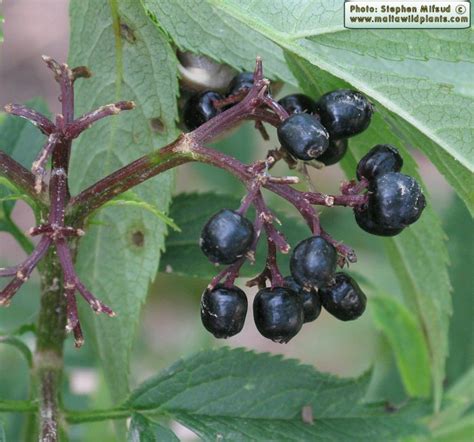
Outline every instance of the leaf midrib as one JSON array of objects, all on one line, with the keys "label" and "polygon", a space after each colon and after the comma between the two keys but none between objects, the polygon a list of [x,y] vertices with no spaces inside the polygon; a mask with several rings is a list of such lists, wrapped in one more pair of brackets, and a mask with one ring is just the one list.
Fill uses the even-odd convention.
[{"label": "leaf midrib", "polygon": [[[181,410],[181,408],[168,408],[167,405],[188,390],[214,384],[217,382],[230,379],[247,380],[247,378],[240,376],[225,375],[219,378],[214,378],[210,380],[189,385],[183,390],[176,392],[162,403],[146,406],[134,406],[132,401],[131,406],[136,411],[164,410],[170,412],[173,410]],[[333,394],[341,389],[346,389],[348,385],[345,381],[338,384],[330,384],[328,380],[320,379],[319,388],[311,393],[311,397],[308,401],[316,401],[319,394]],[[300,391],[307,392],[307,387],[304,385],[289,388],[267,397],[259,403],[264,403],[279,396],[288,394],[290,392],[298,392]],[[186,413],[212,417],[212,416],[231,417],[244,419],[253,417],[251,415],[245,416],[229,414],[225,415],[198,413],[204,407],[201,407],[194,412],[188,410],[184,410]],[[234,391],[225,396],[221,396],[220,400],[228,400],[229,397],[237,393]],[[352,408],[352,411],[358,409],[365,410],[356,402],[356,407]],[[321,414],[320,418],[327,418],[335,419],[340,417],[332,417]],[[152,387],[152,390],[159,389],[159,383]],[[186,370],[189,378],[193,371]],[[135,401],[139,399],[142,395],[134,397]],[[171,379],[168,377],[162,380],[165,382]],[[145,397],[149,394],[149,391],[143,393]],[[258,404],[254,403],[251,405],[255,408]],[[358,416],[352,416],[352,418],[361,418]],[[272,419],[262,417],[257,419]],[[324,391],[321,393],[322,388],[325,387]],[[341,416],[342,419],[348,416]]]},{"label": "leaf midrib", "polygon": [[[428,127],[398,105],[349,73],[333,64],[318,59],[318,61],[310,61],[320,68],[350,83],[358,89],[366,93],[391,111],[395,113],[414,126],[432,140],[439,145],[454,158],[471,171],[474,171],[474,164],[462,156]],[[263,24],[247,14],[243,13],[239,9],[218,0],[208,0],[214,7],[229,15],[280,46],[308,60],[312,60],[310,52],[296,43],[293,38],[288,38],[286,34],[277,32],[269,26]],[[323,28],[319,34],[312,35],[324,35],[335,31],[326,31],[333,28]]]}]

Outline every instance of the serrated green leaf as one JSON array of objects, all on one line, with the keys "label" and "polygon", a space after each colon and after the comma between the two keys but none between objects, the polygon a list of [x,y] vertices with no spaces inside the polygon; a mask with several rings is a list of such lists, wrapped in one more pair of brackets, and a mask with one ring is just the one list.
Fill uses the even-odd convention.
[{"label": "serrated green leaf", "polygon": [[414,315],[402,304],[393,297],[387,296],[375,296],[370,298],[371,310],[375,325],[387,338],[392,348],[403,383],[408,394],[413,397],[429,397],[431,387],[430,374],[430,365],[428,349],[419,323]]},{"label": "serrated green leaf", "polygon": [[[73,194],[127,163],[174,139],[177,134],[175,123],[177,116],[176,96],[178,91],[176,59],[173,51],[165,37],[149,20],[140,2],[131,0],[102,2],[74,0],[71,4],[70,66],[87,65],[93,73],[92,79],[78,81],[76,88],[76,115],[81,114],[105,104],[121,100],[134,100],[137,109],[101,121],[87,131],[74,143],[70,170],[71,188]],[[128,393],[129,356],[132,347],[141,307],[146,297],[149,285],[157,271],[166,228],[165,224],[153,215],[143,210],[125,212],[117,207],[108,207],[99,214],[97,223],[81,241],[77,261],[77,268],[86,285],[101,299],[118,312],[118,318],[93,317],[88,309],[82,310],[81,319],[91,321],[100,358],[114,400],[118,400]],[[166,213],[174,177],[172,173],[164,173],[134,189],[139,198]]]},{"label": "serrated green leaf", "polygon": [[179,440],[173,432],[169,428],[165,427],[138,413],[133,413],[127,438],[128,442],[175,442]]},{"label": "serrated green leaf", "polygon": [[[224,16],[239,21],[293,54],[297,55],[323,70],[344,80],[405,120],[429,138],[471,172],[474,168],[472,152],[473,128],[472,95],[470,91],[468,71],[474,57],[471,35],[467,32],[458,30],[439,32],[387,30],[348,30],[343,28],[343,3],[336,4],[329,0],[314,1],[308,0],[304,4],[269,0],[264,0],[257,3],[251,0],[208,0]],[[301,30],[300,17],[312,18],[311,22]]]},{"label": "serrated green leaf", "polygon": [[180,49],[207,55],[217,61],[226,63],[240,70],[254,71],[256,55],[260,55],[265,61],[266,74],[271,78],[276,78],[289,82],[294,82],[294,78],[284,61],[282,49],[276,44],[260,35],[254,30],[230,16],[221,14],[209,1],[143,0],[143,2],[161,28],[165,29]]},{"label": "serrated green leaf", "polygon": [[464,167],[459,162],[444,151],[438,148],[435,143],[411,126],[406,122],[396,115],[381,108],[381,115],[399,139],[410,149],[419,149],[433,164],[444,177],[463,201],[473,217],[474,215],[474,177],[471,171]]},{"label": "serrated green leaf", "polygon": [[202,352],[179,362],[167,370],[138,387],[132,394],[127,404],[135,409],[166,413],[194,431],[205,440],[308,440],[369,441],[394,440],[417,431],[414,415],[404,417],[402,413],[387,413],[383,407],[362,405],[361,401],[367,388],[368,375],[355,379],[341,379],[318,372],[312,367],[300,364],[296,361],[266,354],[257,354],[239,349],[222,348]]},{"label": "serrated green leaf", "polygon": [[155,206],[143,200],[137,195],[133,191],[129,191],[111,200],[102,206],[102,208],[108,207],[119,206],[128,206],[142,209],[147,211],[151,213],[160,220],[175,230],[179,232],[180,228],[175,224],[173,220],[164,213],[156,208]]},{"label": "serrated green leaf", "polygon": [[[474,193],[473,189],[474,181],[472,173],[444,151],[438,148],[435,143],[422,133],[393,113],[388,111],[382,107],[377,106],[376,118],[382,117],[385,122],[391,128],[392,137],[399,140],[397,144],[403,143],[411,149],[418,149],[429,158],[463,200],[472,214],[474,214]],[[285,56],[290,66],[301,80],[306,90],[311,92],[315,98],[328,91],[338,88],[350,88],[351,85],[336,78],[315,67],[310,63],[299,57],[286,52]],[[366,133],[355,139],[366,138]]]}]

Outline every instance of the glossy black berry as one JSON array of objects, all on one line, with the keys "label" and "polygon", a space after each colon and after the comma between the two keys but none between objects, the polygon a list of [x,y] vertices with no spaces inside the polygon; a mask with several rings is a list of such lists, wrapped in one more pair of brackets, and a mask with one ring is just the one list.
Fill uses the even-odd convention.
[{"label": "glossy black berry", "polygon": [[360,228],[369,233],[375,235],[388,237],[397,235],[403,231],[403,228],[391,228],[385,227],[377,223],[373,218],[368,208],[361,209],[354,209],[355,219]]},{"label": "glossy black berry", "polygon": [[301,285],[296,282],[292,276],[288,276],[284,278],[285,286],[294,292],[297,293],[301,300],[303,308],[304,316],[304,323],[311,322],[315,320],[319,315],[321,311],[321,302],[320,297],[317,291],[313,287],[309,290],[303,289]]},{"label": "glossy black berry", "polygon": [[414,178],[397,172],[390,172],[376,178],[369,187],[370,197],[369,195],[368,209],[373,220],[379,225],[385,228],[394,229],[398,229],[403,228],[415,222],[420,217],[422,212],[426,205],[426,201],[420,186]]},{"label": "glossy black berry", "polygon": [[235,95],[244,90],[248,90],[253,86],[254,82],[254,74],[251,72],[244,72],[240,73],[234,77],[229,85],[227,92],[227,95]]},{"label": "glossy black berry", "polygon": [[356,281],[348,275],[342,272],[335,275],[335,280],[331,285],[324,287],[319,290],[323,306],[330,314],[343,321],[347,321],[356,319],[362,315],[365,310],[367,301],[366,296],[360,288]]},{"label": "glossy black berry", "polygon": [[247,297],[243,291],[237,287],[233,286],[228,288],[218,284],[212,291],[207,290],[202,294],[201,301],[201,319],[205,328],[217,338],[227,338],[238,334],[242,329],[245,321],[248,305]]},{"label": "glossy black berry", "polygon": [[347,138],[357,134],[365,130],[369,125],[373,111],[373,109],[367,98],[358,92],[344,89],[340,89],[323,95],[317,103],[317,111],[320,115],[321,121],[333,139]]},{"label": "glossy black berry", "polygon": [[396,148],[390,145],[387,144],[383,145],[376,145],[359,161],[356,172],[359,180],[363,177],[370,181],[377,177],[390,172],[399,172],[403,165],[403,160]]},{"label": "glossy black berry", "polygon": [[304,113],[298,113],[292,115],[280,124],[277,130],[277,135],[282,147],[294,157],[306,161],[314,159],[321,155],[329,147],[329,135],[325,128],[315,116]]},{"label": "glossy black berry", "polygon": [[184,107],[183,114],[184,123],[189,130],[193,130],[200,126],[214,117],[220,112],[213,104],[213,100],[222,100],[223,98],[221,94],[213,91],[204,91],[204,92],[194,95],[187,101]]},{"label": "glossy black berry", "polygon": [[293,94],[284,97],[277,102],[290,114],[301,113],[314,113],[316,110],[316,102],[306,95],[302,94]]},{"label": "glossy black berry", "polygon": [[287,288],[278,287],[274,288],[265,288],[260,290],[255,297],[253,305],[254,320],[258,331],[265,337],[279,343],[286,343],[296,335],[300,330],[304,321],[304,315],[303,308],[300,297],[294,292]]},{"label": "glossy black berry", "polygon": [[291,274],[296,281],[305,288],[310,289],[314,287],[321,287],[329,282],[336,270],[337,260],[337,253],[334,247],[321,236],[314,236],[301,241],[294,249],[290,261],[290,266]]},{"label": "glossy black berry", "polygon": [[347,151],[348,145],[348,140],[346,139],[334,140],[330,139],[329,146],[325,152],[317,158],[317,161],[321,162],[327,166],[335,164],[341,160],[344,156]]},{"label": "glossy black berry", "polygon": [[203,252],[211,262],[222,264],[231,264],[248,252],[254,237],[254,231],[252,223],[247,219],[238,213],[228,209],[223,209],[216,214],[207,222],[202,231],[200,241],[200,245]]}]

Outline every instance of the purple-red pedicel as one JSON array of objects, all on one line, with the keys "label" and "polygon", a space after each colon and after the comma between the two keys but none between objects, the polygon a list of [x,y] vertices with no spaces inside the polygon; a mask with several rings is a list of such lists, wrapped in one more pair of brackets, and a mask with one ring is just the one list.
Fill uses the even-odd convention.
[{"label": "purple-red pedicel", "polygon": [[[104,106],[75,119],[73,106],[74,100],[74,81],[80,77],[88,77],[90,74],[87,68],[82,67],[72,70],[65,64],[60,64],[49,57],[43,57],[46,64],[52,70],[61,90],[62,114],[57,115],[55,123],[37,112],[22,105],[10,104],[5,106],[6,112],[28,120],[40,129],[48,137],[46,143],[37,156],[32,166],[32,176],[21,166],[15,165],[19,174],[27,177],[30,193],[44,199],[49,194],[50,207],[47,222],[30,229],[30,235],[42,237],[37,246],[28,258],[20,265],[7,269],[0,269],[0,276],[15,276],[0,292],[0,305],[8,305],[23,283],[27,281],[36,266],[51,247],[55,248],[63,273],[64,289],[67,305],[67,330],[73,332],[76,346],[80,347],[84,341],[78,315],[75,296],[77,292],[82,296],[95,312],[115,316],[113,310],[104,304],[88,291],[75,272],[72,255],[68,243],[68,239],[83,236],[84,230],[65,223],[66,207],[70,198],[68,182],[68,168],[72,141],[95,122],[107,116],[116,114],[124,110],[134,109],[134,102],[124,101]],[[48,186],[43,182],[46,175],[46,164],[51,157],[52,165]],[[8,166],[2,156],[2,168]]]},{"label": "purple-red pedicel", "polygon": [[[94,297],[79,279],[74,269],[72,248],[84,233],[84,221],[90,214],[118,195],[163,172],[188,162],[201,162],[226,170],[245,185],[247,193],[240,207],[230,211],[244,221],[249,234],[245,236],[245,247],[232,254],[232,258],[216,261],[230,264],[219,272],[206,288],[209,294],[218,287],[224,290],[234,290],[234,283],[245,261],[254,261],[258,241],[265,233],[267,246],[267,258],[262,272],[247,283],[248,287],[257,284],[262,293],[280,294],[293,292],[287,289],[277,261],[277,253],[288,253],[291,247],[279,229],[279,222],[264,200],[262,189],[272,192],[292,204],[308,226],[313,239],[324,245],[326,263],[321,270],[319,263],[300,255],[302,248],[298,246],[293,258],[293,276],[310,291],[314,289],[311,285],[331,284],[336,263],[341,267],[357,261],[355,252],[348,246],[331,237],[322,227],[314,205],[351,207],[357,213],[362,213],[376,203],[381,212],[398,208],[389,206],[367,192],[375,186],[371,180],[361,176],[359,182],[354,181],[343,183],[340,195],[330,195],[314,191],[301,191],[291,187],[300,180],[294,176],[271,176],[270,171],[277,162],[283,159],[293,168],[297,162],[281,149],[270,149],[264,159],[246,165],[233,157],[204,146],[244,120],[254,120],[258,130],[266,137],[265,124],[278,127],[290,118],[295,122],[303,117],[289,116],[288,110],[274,99],[268,91],[270,82],[263,75],[262,60],[258,57],[253,75],[246,74],[244,85],[225,98],[212,100],[217,112],[191,132],[181,135],[171,144],[148,154],[112,173],[76,195],[70,196],[68,182],[69,159],[73,140],[99,119],[135,108],[132,101],[123,101],[103,106],[78,118],[74,118],[74,83],[76,79],[89,77],[91,72],[85,67],[71,68],[48,57],[43,57],[61,88],[62,113],[57,115],[54,122],[33,110],[21,105],[11,104],[4,107],[7,112],[28,120],[47,136],[47,141],[36,157],[31,172],[0,150],[0,175],[7,178],[40,206],[46,220],[29,231],[31,235],[41,237],[37,246],[24,262],[14,267],[0,269],[0,277],[12,277],[11,281],[0,291],[0,305],[7,305],[51,247],[55,249],[64,282],[63,293],[67,303],[67,330],[73,332],[77,346],[83,345],[83,337],[76,304],[76,293],[80,294],[90,305],[95,312],[114,316],[113,310]],[[327,131],[338,138],[352,135],[366,128],[370,121],[372,107],[358,92],[351,92],[354,99],[337,114],[342,118],[331,120]],[[285,331],[285,323],[277,323],[284,334],[270,333],[266,328],[276,318],[268,317],[269,322],[257,320],[259,325],[265,323],[265,336],[284,343],[298,332],[304,319],[303,309],[297,306],[305,300],[297,296],[289,301],[293,308],[291,328]],[[414,206],[417,212],[405,217],[406,205],[401,204],[404,225],[417,219],[424,207],[424,196],[419,187],[413,186],[417,193],[415,200],[423,202]],[[361,102],[365,117],[356,125],[351,113]],[[223,336],[237,333],[243,324],[241,320],[237,325],[215,333]],[[318,103],[324,115],[320,122],[324,125],[331,102]],[[249,222],[245,215],[251,204],[256,210],[255,220]],[[348,91],[336,91],[324,97],[338,97]],[[351,127],[343,128],[344,118],[349,118]],[[51,157],[51,170],[48,176],[45,168]],[[302,146],[294,146],[298,152]],[[382,184],[377,182],[378,188],[382,189]],[[217,244],[223,238],[216,237]],[[301,161],[305,156],[297,155]],[[224,321],[225,326],[233,323]],[[318,316],[314,310],[312,317]]]}]

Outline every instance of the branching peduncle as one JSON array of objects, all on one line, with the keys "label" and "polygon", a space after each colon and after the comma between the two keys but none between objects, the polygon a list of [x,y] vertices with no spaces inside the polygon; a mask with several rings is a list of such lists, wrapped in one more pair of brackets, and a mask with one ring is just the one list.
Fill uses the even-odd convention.
[{"label": "branching peduncle", "polygon": [[[63,362],[63,344],[67,330],[73,332],[76,347],[82,346],[83,338],[75,297],[78,292],[94,310],[114,317],[114,312],[91,294],[78,277],[74,268],[74,250],[88,216],[112,199],[152,177],[185,163],[200,162],[226,170],[242,182],[249,191],[238,211],[243,215],[252,204],[257,212],[254,227],[255,236],[248,254],[219,273],[210,283],[211,289],[223,280],[226,286],[233,285],[245,260],[254,260],[255,251],[262,232],[266,235],[268,250],[267,260],[263,272],[248,283],[265,286],[268,279],[272,287],[283,285],[283,279],[277,264],[277,253],[288,253],[290,246],[275,224],[276,219],[264,200],[261,190],[266,189],[278,195],[293,205],[304,219],[313,234],[322,236],[335,246],[340,256],[340,265],[357,259],[352,249],[336,241],[321,228],[318,214],[313,205],[359,207],[367,203],[366,181],[343,183],[341,195],[327,195],[314,191],[305,193],[291,186],[299,182],[295,176],[275,177],[268,173],[274,164],[282,159],[294,166],[294,161],[281,150],[270,150],[265,160],[247,164],[204,145],[244,120],[254,120],[259,131],[266,138],[263,122],[277,127],[289,114],[268,93],[269,81],[264,78],[261,59],[257,59],[253,86],[247,91],[215,103],[216,107],[224,109],[231,106],[192,132],[183,134],[169,145],[142,157],[107,176],[75,196],[70,196],[68,176],[72,143],[82,132],[101,119],[134,108],[134,102],[124,101],[106,105],[74,119],[74,82],[79,78],[88,78],[91,72],[85,67],[71,68],[48,57],[43,57],[59,85],[62,111],[53,121],[33,110],[21,105],[11,104],[5,106],[6,112],[28,120],[47,136],[47,141],[35,159],[31,172],[4,153],[0,151],[0,176],[5,177],[37,204],[45,221],[29,230],[30,235],[41,237],[35,249],[22,264],[0,270],[0,277],[12,277],[11,281],[0,291],[0,305],[7,305],[37,265],[40,271],[42,296],[38,327],[37,344],[32,371],[33,383],[37,390],[39,409],[39,436],[41,441],[52,442],[58,440],[64,418],[60,409]],[[46,168],[50,158],[51,166],[48,184]]]},{"label": "branching peduncle", "polygon": [[[109,115],[133,108],[133,102],[121,102],[106,106],[74,120],[74,81],[78,78],[91,76],[88,68],[80,67],[72,70],[65,64],[60,64],[49,57],[43,57],[60,86],[60,98],[63,113],[57,115],[54,123],[46,117],[33,110],[20,105],[11,104],[4,107],[8,113],[27,119],[39,128],[48,138],[32,166],[32,173],[0,151],[0,175],[4,176],[42,208],[47,221],[31,229],[29,234],[42,236],[39,243],[27,259],[20,265],[0,270],[0,276],[13,276],[12,280],[0,291],[0,305],[7,305],[41,260],[40,270],[42,295],[37,334],[37,344],[32,372],[32,385],[36,386],[39,405],[38,432],[40,441],[56,441],[60,433],[62,422],[60,403],[63,363],[63,345],[66,330],[73,331],[77,347],[83,342],[77,311],[75,292],[79,291],[95,311],[103,311],[109,315],[113,314],[112,310],[102,304],[88,291],[75,274],[72,255],[68,241],[83,234],[82,230],[65,224],[66,207],[70,199],[68,178],[69,162],[72,140],[93,123]],[[52,166],[48,186],[43,182],[47,175],[45,167],[50,157]]]}]

